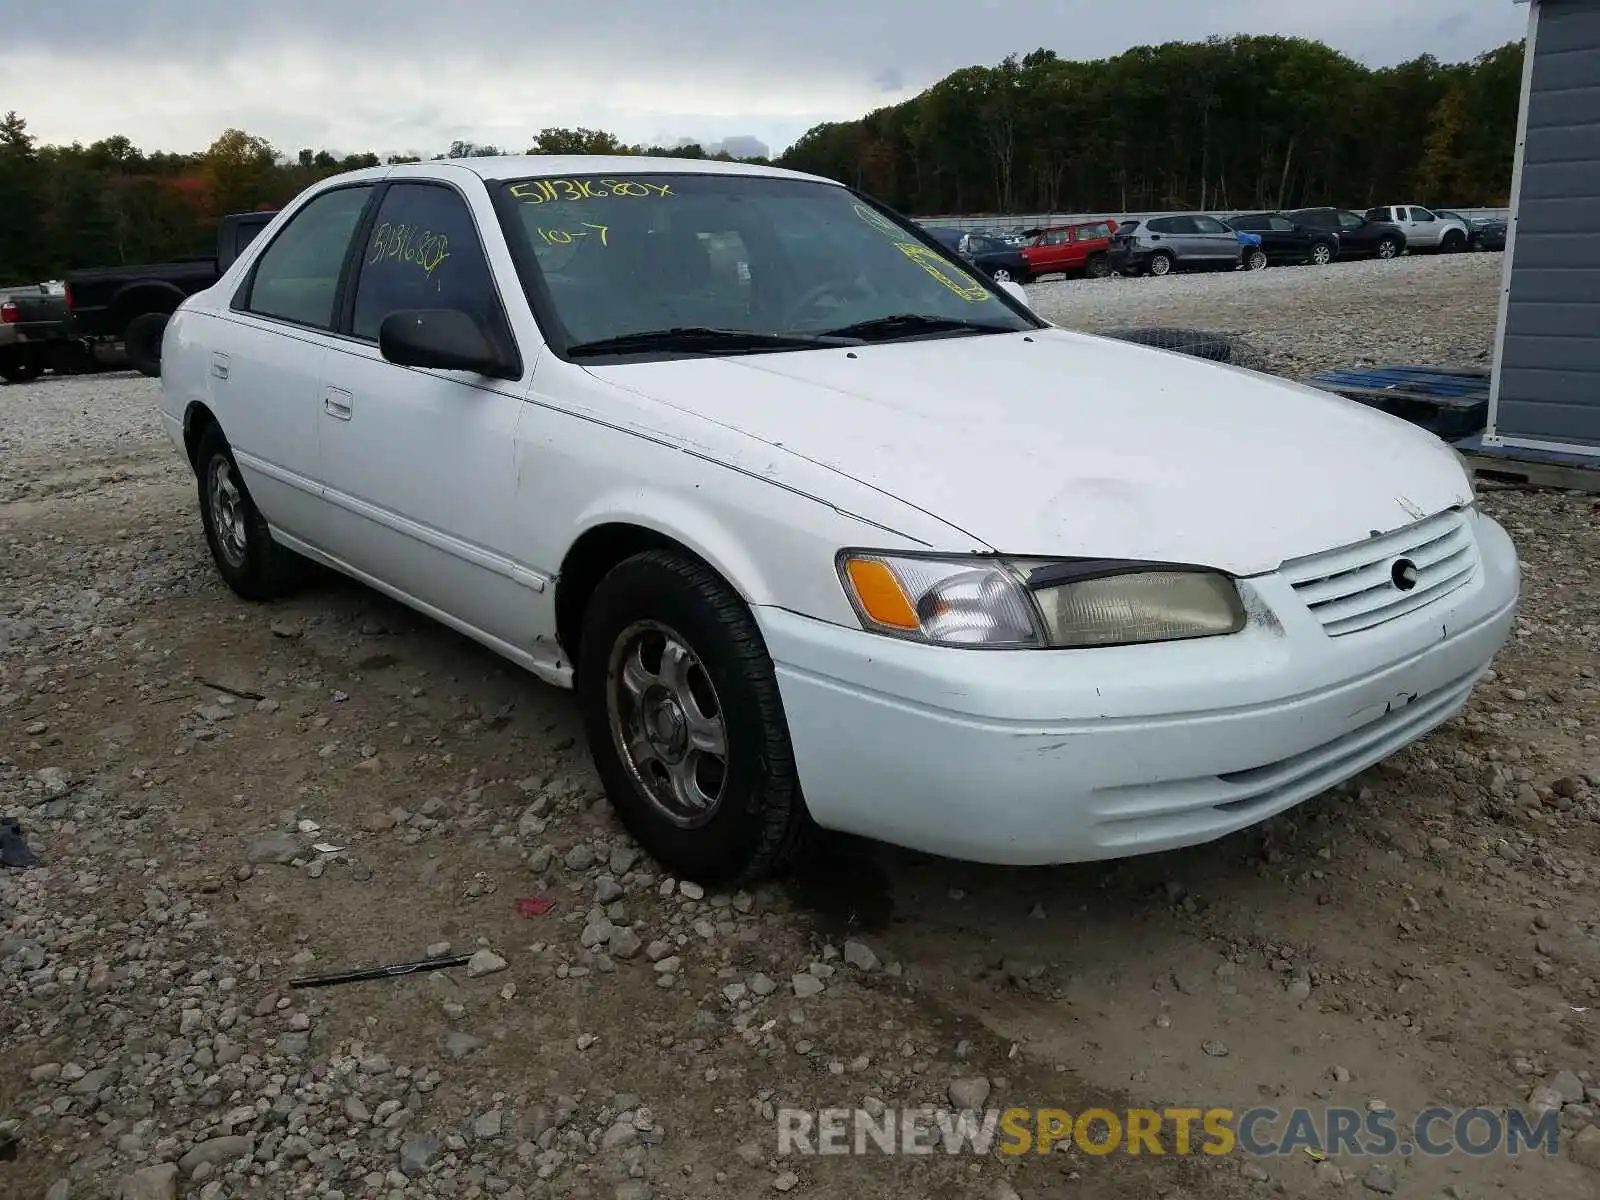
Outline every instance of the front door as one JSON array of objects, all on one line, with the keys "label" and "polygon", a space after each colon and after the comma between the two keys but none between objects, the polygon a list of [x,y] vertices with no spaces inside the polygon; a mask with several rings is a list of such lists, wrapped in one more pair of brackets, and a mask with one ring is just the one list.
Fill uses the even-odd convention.
[{"label": "front door", "polygon": [[1071,229],[1062,228],[1045,231],[1034,246],[1028,248],[1025,257],[1032,273],[1036,275],[1067,271],[1073,252]]},{"label": "front door", "polygon": [[1444,222],[1430,210],[1412,205],[1409,209],[1409,221],[1404,227],[1409,242],[1421,246],[1430,247],[1439,245],[1442,240]]},{"label": "front door", "polygon": [[1242,247],[1234,231],[1213,217],[1196,215],[1190,218],[1192,232],[1186,236],[1186,241],[1194,247],[1192,257],[1214,267],[1241,260]]},{"label": "front door", "polygon": [[[465,311],[487,328],[510,332],[474,214],[464,195],[445,183],[410,181],[391,184],[381,201],[354,280],[348,337],[327,353],[321,384],[319,432],[330,517],[329,552],[353,568],[474,630],[525,651],[532,642],[538,596],[548,582],[521,564],[516,548],[530,540],[517,500],[516,440],[530,362],[525,361],[523,382],[396,365],[382,358],[377,342],[382,319],[396,310],[449,308]],[[484,198],[483,222],[493,221]]]}]

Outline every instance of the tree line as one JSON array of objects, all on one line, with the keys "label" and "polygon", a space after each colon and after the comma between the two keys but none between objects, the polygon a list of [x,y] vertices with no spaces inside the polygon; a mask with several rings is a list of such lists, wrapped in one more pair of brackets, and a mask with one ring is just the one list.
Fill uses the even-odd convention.
[{"label": "tree line", "polygon": [[956,71],[908,101],[873,111],[860,119],[814,126],[780,157],[781,164],[847,182],[912,215],[1279,208],[1329,204],[1357,208],[1410,201],[1467,207],[1504,205],[1508,201],[1523,62],[1522,42],[1508,43],[1465,63],[1445,64],[1427,54],[1393,67],[1372,69],[1318,42],[1298,38],[1241,36],[1134,48],[1109,59],[1072,62],[1046,49]]},{"label": "tree line", "polygon": [[[336,156],[325,150],[302,149],[292,155],[282,154],[265,139],[234,128],[225,131],[204,151],[192,154],[141,151],[126,136],[112,136],[89,145],[40,145],[21,116],[12,111],[0,120],[0,285],[52,279],[71,269],[155,262],[214,253],[217,222],[228,213],[279,208],[310,184],[339,172],[389,163],[420,161],[414,156],[363,153]],[[694,143],[667,147],[627,145],[605,130],[550,127],[538,132],[527,153],[645,154],[683,158],[730,158]],[[457,141],[435,159],[487,156],[509,152],[494,146]]]},{"label": "tree line", "polygon": [[[1462,206],[1507,203],[1522,72],[1522,43],[1508,43],[1466,63],[1444,64],[1428,54],[1390,68],[1371,69],[1313,40],[1243,36],[1137,47],[1109,59],[1074,62],[1046,49],[954,72],[910,100],[873,111],[858,120],[816,125],[777,159],[778,164],[838,179],[915,215],[1178,209],[1282,208],[1324,203],[1355,207],[1406,201]],[[199,154],[145,153],[121,135],[82,145],[40,145],[14,111],[0,120],[0,283],[56,278],[69,268],[146,262],[211,253],[217,219],[230,212],[277,208],[311,183],[340,171],[415,158],[313,151],[282,154],[263,138],[230,128]],[[538,132],[528,153],[612,153],[729,158],[697,146],[628,146],[606,130],[551,127]],[[439,158],[499,154],[498,147],[456,141]]]}]

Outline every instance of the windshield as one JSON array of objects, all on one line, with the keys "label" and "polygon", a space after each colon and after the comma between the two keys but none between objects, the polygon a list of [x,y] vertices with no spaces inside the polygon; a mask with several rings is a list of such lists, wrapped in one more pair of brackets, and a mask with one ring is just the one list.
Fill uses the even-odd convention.
[{"label": "windshield", "polygon": [[[701,346],[710,332],[771,336],[766,347],[759,338],[743,337],[736,351],[806,348],[807,338],[890,318],[929,318],[875,328],[874,337],[953,336],[1025,330],[1036,326],[996,296],[985,282],[839,186],[770,177],[687,173],[525,179],[503,183],[504,199],[531,248],[536,280],[525,280],[536,294],[541,284],[566,337],[567,349],[647,333],[694,330]],[[639,352],[631,342],[616,353]]]}]

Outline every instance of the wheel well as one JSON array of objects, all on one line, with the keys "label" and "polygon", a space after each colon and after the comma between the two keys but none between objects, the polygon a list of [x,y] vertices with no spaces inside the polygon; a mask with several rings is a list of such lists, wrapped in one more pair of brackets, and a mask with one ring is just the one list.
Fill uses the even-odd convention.
[{"label": "wheel well", "polygon": [[171,286],[153,287],[134,287],[118,296],[113,305],[111,323],[120,336],[135,318],[148,314],[172,314],[184,298],[183,294]]},{"label": "wheel well", "polygon": [[584,613],[593,590],[611,569],[634,555],[652,550],[670,550],[698,562],[715,571],[702,557],[675,539],[652,529],[627,523],[609,523],[586,530],[569,549],[563,561],[556,581],[555,610],[557,638],[569,661],[577,662]]},{"label": "wheel well", "polygon": [[191,466],[195,465],[200,442],[207,428],[218,423],[213,413],[202,403],[192,402],[185,411],[183,425],[185,451]]}]

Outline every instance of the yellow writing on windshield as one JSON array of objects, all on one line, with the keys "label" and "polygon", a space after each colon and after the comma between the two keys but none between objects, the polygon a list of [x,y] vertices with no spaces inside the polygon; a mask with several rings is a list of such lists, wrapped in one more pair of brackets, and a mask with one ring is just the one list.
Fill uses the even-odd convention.
[{"label": "yellow writing on windshield", "polygon": [[602,247],[608,245],[608,226],[583,221],[581,229],[571,230],[537,228],[535,231],[546,244],[554,246],[572,245],[576,239],[597,236]]},{"label": "yellow writing on windshield", "polygon": [[[943,257],[927,247],[912,242],[896,242],[897,248],[936,280],[966,301],[975,303],[987,300],[989,293],[984,286],[969,275],[956,269]],[[961,280],[968,281],[964,285]]]},{"label": "yellow writing on windshield", "polygon": [[853,207],[859,217],[878,231],[897,241],[904,237],[904,231],[898,228],[884,216],[880,213],[866,205],[857,202]]},{"label": "yellow writing on windshield", "polygon": [[448,239],[444,234],[408,225],[385,222],[375,230],[369,249],[368,264],[375,264],[385,259],[417,265],[429,276],[449,256]]},{"label": "yellow writing on windshield", "polygon": [[510,194],[525,204],[539,204],[561,200],[574,201],[609,198],[659,198],[676,196],[669,184],[644,180],[569,178],[527,180],[510,186]]},{"label": "yellow writing on windshield", "polygon": [[969,274],[957,268],[943,256],[926,246],[906,240],[906,233],[882,214],[864,204],[856,203],[854,209],[858,216],[877,231],[891,239],[895,247],[937,281],[968,302],[979,303],[989,298],[989,291]]}]

